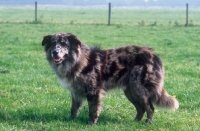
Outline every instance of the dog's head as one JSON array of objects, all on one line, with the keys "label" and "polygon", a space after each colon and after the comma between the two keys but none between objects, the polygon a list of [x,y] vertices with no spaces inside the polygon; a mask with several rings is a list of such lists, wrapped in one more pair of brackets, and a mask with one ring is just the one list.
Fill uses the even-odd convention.
[{"label": "dog's head", "polygon": [[68,59],[68,61],[72,61],[78,56],[79,52],[79,48],[81,47],[81,43],[82,43],[76,36],[70,33],[56,33],[58,34],[44,36],[42,43],[42,46],[44,46],[44,49],[47,55],[47,59],[49,60],[53,60],[55,62],[53,63],[59,64],[63,62],[63,61]]}]

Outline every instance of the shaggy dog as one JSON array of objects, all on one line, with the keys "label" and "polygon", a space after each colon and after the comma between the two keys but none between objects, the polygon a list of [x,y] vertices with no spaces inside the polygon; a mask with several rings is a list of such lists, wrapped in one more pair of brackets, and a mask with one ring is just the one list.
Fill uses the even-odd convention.
[{"label": "shaggy dog", "polygon": [[101,102],[107,91],[116,88],[121,88],[127,98],[135,107],[137,112],[135,120],[139,121],[142,119],[145,112],[147,113],[146,123],[151,122],[154,112],[153,103],[155,105],[173,110],[177,109],[179,105],[178,101],[167,93],[163,87],[164,75],[164,71],[162,63],[160,59],[149,47],[129,46],[111,49],[103,50],[96,48],[90,48],[74,35],[70,33],[56,33],[58,34],[44,36],[42,44],[46,53],[46,57],[51,67],[56,74],[62,86],[70,91],[72,98],[71,116],[69,117],[72,119],[78,116],[78,111],[85,99],[87,99],[89,108],[89,124],[96,124],[100,113]]}]

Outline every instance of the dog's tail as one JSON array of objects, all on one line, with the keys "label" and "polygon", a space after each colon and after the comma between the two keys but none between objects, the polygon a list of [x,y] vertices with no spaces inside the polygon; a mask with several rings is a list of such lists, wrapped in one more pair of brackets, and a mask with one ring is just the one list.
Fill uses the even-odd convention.
[{"label": "dog's tail", "polygon": [[160,107],[172,110],[174,111],[179,108],[179,103],[174,96],[170,96],[165,90],[163,87],[161,93],[159,96],[160,97],[158,97],[154,100],[154,104]]}]

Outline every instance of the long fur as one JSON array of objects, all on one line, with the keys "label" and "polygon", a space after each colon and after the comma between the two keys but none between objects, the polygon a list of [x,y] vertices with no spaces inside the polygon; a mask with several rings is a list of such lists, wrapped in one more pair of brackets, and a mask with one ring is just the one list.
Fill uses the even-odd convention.
[{"label": "long fur", "polygon": [[90,48],[85,44],[76,36],[70,33],[57,33],[57,34],[45,36],[42,42],[45,50],[47,59],[51,67],[56,74],[62,86],[70,91],[72,96],[71,119],[77,117],[79,108],[81,107],[84,100],[87,98],[89,109],[90,124],[96,124],[99,116],[102,98],[104,97],[107,91],[116,88],[122,88],[128,100],[135,106],[137,113],[135,120],[141,120],[145,111],[147,114],[146,122],[151,122],[153,116],[154,110],[153,104],[173,110],[178,109],[179,105],[176,99],[168,94],[163,87],[164,79],[164,71],[162,63],[159,57],[148,47],[130,46],[104,50],[97,48]]}]

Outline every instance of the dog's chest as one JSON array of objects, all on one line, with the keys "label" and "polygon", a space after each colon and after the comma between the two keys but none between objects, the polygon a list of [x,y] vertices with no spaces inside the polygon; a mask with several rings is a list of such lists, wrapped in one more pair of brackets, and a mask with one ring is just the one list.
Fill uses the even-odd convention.
[{"label": "dog's chest", "polygon": [[70,91],[71,92],[73,92],[73,87],[72,89],[71,83],[68,82],[66,78],[59,78],[60,83],[64,89],[66,89]]}]

